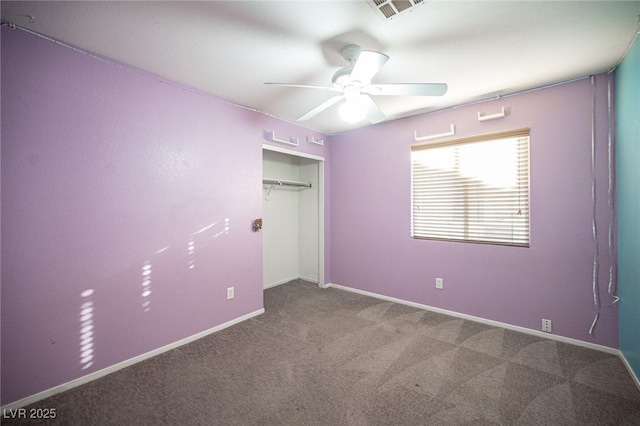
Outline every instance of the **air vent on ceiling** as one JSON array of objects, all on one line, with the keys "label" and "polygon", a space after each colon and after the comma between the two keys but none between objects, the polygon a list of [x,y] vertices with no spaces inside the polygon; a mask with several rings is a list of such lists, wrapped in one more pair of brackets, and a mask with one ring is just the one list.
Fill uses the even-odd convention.
[{"label": "air vent on ceiling", "polygon": [[392,19],[405,12],[412,11],[412,9],[421,4],[425,4],[425,0],[370,0],[369,3],[372,8],[385,19]]}]

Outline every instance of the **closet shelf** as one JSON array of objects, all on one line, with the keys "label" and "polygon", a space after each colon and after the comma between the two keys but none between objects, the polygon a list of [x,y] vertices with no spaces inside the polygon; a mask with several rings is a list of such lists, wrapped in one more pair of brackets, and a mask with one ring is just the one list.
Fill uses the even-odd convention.
[{"label": "closet shelf", "polygon": [[311,182],[305,182],[285,180],[275,179],[264,178],[263,180],[263,184],[279,185],[281,186],[285,185],[286,186],[295,186],[302,187],[311,188],[312,186]]}]

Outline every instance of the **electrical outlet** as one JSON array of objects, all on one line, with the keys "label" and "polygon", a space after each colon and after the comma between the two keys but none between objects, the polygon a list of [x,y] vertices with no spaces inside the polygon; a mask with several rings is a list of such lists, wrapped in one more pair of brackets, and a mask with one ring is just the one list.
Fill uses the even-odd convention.
[{"label": "electrical outlet", "polygon": [[543,332],[552,333],[552,321],[549,319],[542,319],[542,330]]},{"label": "electrical outlet", "polygon": [[443,289],[443,279],[441,278],[436,278],[436,289]]},{"label": "electrical outlet", "polygon": [[231,287],[227,288],[227,300],[235,298],[234,297],[234,287]]}]

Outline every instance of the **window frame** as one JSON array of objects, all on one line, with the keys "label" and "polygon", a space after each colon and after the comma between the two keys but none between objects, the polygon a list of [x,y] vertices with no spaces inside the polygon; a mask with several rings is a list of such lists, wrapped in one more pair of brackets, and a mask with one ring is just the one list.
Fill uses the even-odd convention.
[{"label": "window frame", "polygon": [[[530,128],[522,128],[520,129],[479,135],[438,142],[411,145],[411,188],[410,201],[411,205],[410,232],[411,238],[417,240],[429,240],[496,245],[514,247],[529,248],[531,243],[531,143]],[[516,177],[520,177],[521,165],[526,166],[526,204],[524,208],[526,212],[526,224],[522,228],[526,233],[526,241],[522,242],[504,238],[500,241],[488,240],[477,237],[469,237],[468,232],[463,232],[464,238],[453,236],[449,237],[422,235],[416,235],[416,207],[415,193],[416,177],[414,152],[438,148],[468,145],[479,142],[497,141],[507,139],[520,139],[527,138],[526,145],[526,159],[517,161]],[[469,228],[469,215],[465,205],[464,214],[464,223],[463,228]],[[451,182],[464,181],[463,177],[457,177],[450,180]],[[464,188],[465,194],[472,187],[465,184]],[[516,152],[520,153],[520,148],[516,146]],[[455,172],[459,174],[459,168]],[[518,184],[518,188],[523,185]],[[456,209],[451,209],[452,213]]]}]

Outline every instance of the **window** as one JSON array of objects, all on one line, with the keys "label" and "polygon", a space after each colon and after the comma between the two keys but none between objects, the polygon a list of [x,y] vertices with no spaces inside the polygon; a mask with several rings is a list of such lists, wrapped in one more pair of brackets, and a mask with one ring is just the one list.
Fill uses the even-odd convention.
[{"label": "window", "polygon": [[529,128],[514,131],[462,139],[455,141],[433,144],[418,145],[411,148],[412,168],[412,237],[419,239],[433,239],[529,247]]}]

